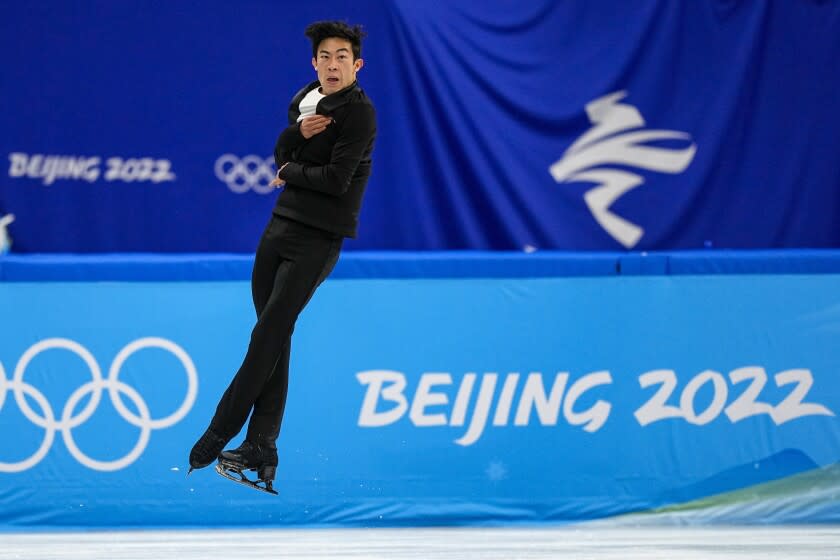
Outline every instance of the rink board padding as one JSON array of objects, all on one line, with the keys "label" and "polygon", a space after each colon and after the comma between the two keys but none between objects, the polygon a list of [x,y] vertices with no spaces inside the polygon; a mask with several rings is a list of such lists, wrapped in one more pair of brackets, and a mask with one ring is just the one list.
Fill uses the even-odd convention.
[{"label": "rink board padding", "polygon": [[840,447],[840,273],[836,251],[735,257],[735,253],[697,253],[639,254],[581,254],[390,254],[347,253],[300,318],[294,335],[289,400],[278,446],[280,461],[273,497],[224,480],[208,468],[186,477],[187,455],[244,355],[253,322],[247,256],[142,256],[70,257],[8,257],[0,261],[7,282],[0,283],[0,525],[4,528],[247,525],[431,525],[574,521],[653,511],[701,517],[706,505],[724,512],[715,521],[764,522],[836,522],[840,517],[835,495]]}]

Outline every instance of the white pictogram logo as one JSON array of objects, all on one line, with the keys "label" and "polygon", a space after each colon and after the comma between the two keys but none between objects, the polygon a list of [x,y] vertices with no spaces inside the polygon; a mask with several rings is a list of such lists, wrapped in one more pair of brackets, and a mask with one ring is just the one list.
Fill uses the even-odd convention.
[{"label": "white pictogram logo", "polygon": [[[690,135],[682,132],[666,130],[632,130],[645,126],[645,121],[634,106],[618,102],[627,95],[627,91],[619,91],[594,100],[586,105],[586,113],[594,126],[577,140],[549,170],[557,183],[590,182],[598,185],[585,193],[584,199],[595,219],[610,235],[627,248],[634,248],[644,233],[643,228],[611,212],[610,207],[614,201],[630,190],[644,183],[643,177],[632,172],[602,167],[606,165],[624,165],[658,172],[675,174],[683,172],[694,158],[697,148]],[[690,143],[688,147],[679,149],[649,146],[644,143],[663,140],[684,140]]]},{"label": "white pictogram logo", "polygon": [[0,218],[0,255],[6,253],[11,247],[12,242],[7,230],[7,226],[14,222],[15,218],[14,214],[8,214]]},{"label": "white pictogram logo", "polygon": [[[110,366],[107,379],[103,379],[100,367],[93,355],[82,345],[69,339],[53,338],[40,341],[28,349],[17,363],[11,382],[7,377],[0,363],[0,413],[9,392],[13,392],[16,404],[24,416],[35,425],[45,430],[44,440],[36,452],[28,458],[16,463],[0,462],[0,472],[22,472],[35,466],[46,456],[52,445],[56,431],[61,431],[65,445],[72,456],[81,464],[91,469],[102,471],[115,471],[125,468],[140,457],[148,444],[152,430],[170,427],[180,421],[191,409],[197,396],[198,378],[195,366],[189,355],[178,345],[166,339],[153,337],[134,340],[119,352]],[[152,419],[147,404],[133,387],[119,380],[120,371],[128,358],[138,351],[147,348],[160,348],[168,351],[180,361],[187,375],[188,385],[186,397],[178,409],[168,416],[160,419]],[[90,458],[79,449],[72,436],[72,430],[85,422],[93,415],[101,400],[103,389],[107,389],[115,410],[129,423],[141,429],[139,438],[134,448],[124,457],[111,461],[101,461]],[[62,349],[70,351],[82,359],[89,368],[92,379],[74,391],[66,402],[58,421],[52,407],[42,392],[24,380],[25,369],[38,354],[51,349]],[[74,415],[75,407],[87,394],[91,395],[90,400],[81,412]],[[139,415],[135,414],[126,407],[122,400],[121,393],[126,395],[134,404]],[[30,406],[25,397],[29,396],[39,407],[43,415],[38,415]]]},{"label": "white pictogram logo", "polygon": [[273,158],[264,158],[254,155],[249,155],[241,158],[232,154],[224,154],[217,159],[214,168],[215,173],[218,179],[226,184],[230,190],[236,193],[243,193],[253,190],[260,194],[266,194],[276,190],[268,184],[275,178],[274,163]]}]

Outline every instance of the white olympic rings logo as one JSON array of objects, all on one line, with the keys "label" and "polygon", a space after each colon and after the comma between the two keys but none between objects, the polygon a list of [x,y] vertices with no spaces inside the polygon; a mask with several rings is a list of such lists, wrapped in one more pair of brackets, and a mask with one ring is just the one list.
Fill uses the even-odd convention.
[{"label": "white olympic rings logo", "polygon": [[[148,337],[133,341],[122,349],[113,360],[109,370],[107,379],[103,379],[100,367],[93,355],[83,346],[75,341],[63,338],[51,338],[40,341],[28,349],[18,361],[11,381],[7,380],[3,366],[0,362],[0,412],[10,390],[20,410],[27,419],[45,430],[45,437],[39,449],[28,458],[16,463],[0,462],[0,472],[22,472],[37,465],[48,453],[52,445],[56,431],[61,431],[66,446],[71,455],[82,464],[92,469],[102,471],[116,471],[128,466],[141,456],[149,441],[152,430],[170,427],[180,421],[191,409],[196,399],[198,387],[198,375],[192,359],[180,346],[166,339],[154,337]],[[159,348],[169,351],[181,362],[187,375],[188,385],[186,397],[178,409],[167,417],[159,419],[152,419],[147,405],[135,389],[118,379],[123,365],[130,356],[143,348]],[[140,436],[134,448],[122,458],[112,461],[101,461],[90,458],[79,449],[72,436],[72,430],[88,420],[93,414],[101,399],[103,389],[107,389],[110,398],[117,412],[129,423],[140,428]],[[67,349],[81,358],[89,368],[93,380],[80,386],[68,399],[63,409],[60,420],[56,420],[55,413],[43,393],[32,385],[24,381],[24,374],[28,365],[38,354],[51,349]],[[77,405],[87,394],[91,394],[90,401],[79,414],[73,415]],[[128,409],[123,402],[120,393],[124,394],[134,403],[139,416]],[[28,405],[25,394],[34,400],[44,415],[40,416]]]},{"label": "white olympic rings logo", "polygon": [[265,158],[254,155],[248,155],[241,158],[233,154],[224,154],[217,159],[213,169],[218,179],[227,184],[228,188],[234,192],[240,194],[252,190],[261,194],[266,194],[276,190],[269,184],[275,177],[273,157]]}]

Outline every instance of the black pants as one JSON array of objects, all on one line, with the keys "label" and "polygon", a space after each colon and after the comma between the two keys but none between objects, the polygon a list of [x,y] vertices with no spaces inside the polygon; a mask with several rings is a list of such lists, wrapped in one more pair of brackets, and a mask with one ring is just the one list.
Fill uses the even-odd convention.
[{"label": "black pants", "polygon": [[249,441],[273,448],[278,437],[288,390],[289,363],[292,335],[297,318],[318,287],[335,267],[344,238],[304,224],[273,215],[261,239],[256,254],[252,278],[252,293],[257,319],[243,363],[219,402],[211,426],[216,433],[228,440],[240,432],[253,408],[246,437]]}]

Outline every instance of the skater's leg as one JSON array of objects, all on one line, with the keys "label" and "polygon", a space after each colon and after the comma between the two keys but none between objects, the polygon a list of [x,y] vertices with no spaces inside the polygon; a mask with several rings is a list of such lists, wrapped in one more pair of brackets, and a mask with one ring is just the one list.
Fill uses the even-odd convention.
[{"label": "skater's leg", "polygon": [[[201,468],[213,462],[227,443],[238,433],[276,366],[281,363],[283,374],[277,381],[283,392],[287,386],[288,370],[288,355],[279,360],[289,349],[282,342],[290,337],[296,318],[320,282],[327,276],[336,263],[343,240],[307,226],[275,217],[269,224],[261,240],[255,261],[252,295],[258,318],[245,359],[236,375],[220,400],[210,426],[190,452],[190,464],[192,468]],[[283,410],[281,406],[274,411],[277,417],[273,431],[275,440]],[[269,393],[274,395],[278,394],[273,386]]]},{"label": "skater's leg", "polygon": [[261,238],[256,252],[251,280],[252,297],[257,319],[261,315],[269,300],[275,285],[275,279],[278,268],[283,259],[277,241],[277,230],[281,227],[276,223],[277,218],[273,216]]},{"label": "skater's leg", "polygon": [[284,340],[297,315],[288,306],[281,303],[291,299],[290,288],[295,282],[291,279],[296,273],[293,261],[283,261],[278,268],[271,297],[252,331],[248,348],[244,359],[238,371],[220,400],[211,424],[220,433],[231,439],[239,432],[280,356],[281,346],[272,341]]},{"label": "skater's leg", "polygon": [[[283,351],[269,379],[255,402],[254,409],[249,424],[246,439],[273,451],[276,455],[276,441],[278,437],[281,425],[288,393],[290,354],[292,335],[290,334],[283,346]],[[317,289],[329,275],[332,271],[338,259],[337,250],[330,258],[305,301],[303,307],[307,305]]]},{"label": "skater's leg", "polygon": [[[255,310],[258,318],[263,312],[268,303],[275,284],[274,277],[280,262],[275,247],[266,239],[259,246],[252,275],[252,294]],[[277,390],[274,386],[278,384],[282,387],[287,385],[291,335],[284,341],[279,360],[276,363],[263,389],[262,393],[276,394]],[[252,434],[251,426],[253,426],[255,417],[272,413],[266,405],[266,401],[271,400],[264,397],[258,397],[255,403],[254,410],[246,439],[257,441],[259,437],[257,433]],[[283,405],[285,402],[285,391],[283,391]],[[271,231],[271,223],[266,231]],[[270,281],[265,280],[271,275]],[[282,404],[280,413],[282,416]]]},{"label": "skater's leg", "polygon": [[282,260],[278,267],[271,295],[252,333],[247,353],[239,370],[219,403],[212,424],[221,435],[231,438],[242,428],[253,406],[285,350],[283,342],[289,338],[299,314],[319,283],[332,269],[338,257],[340,240],[316,246],[319,251],[297,261]]},{"label": "skater's leg", "polygon": [[[284,225],[273,215],[262,235],[256,252],[254,265],[252,273],[252,296],[257,318],[261,314],[267,304],[274,286],[278,267],[283,260],[281,252],[282,244],[277,242],[283,237]],[[219,454],[234,434],[230,434],[221,426],[211,422],[210,426],[192,448],[190,455],[191,470],[205,467],[215,461]]]},{"label": "skater's leg", "polygon": [[271,376],[254,404],[254,409],[249,422],[246,440],[251,441],[267,448],[274,449],[284,411],[288,390],[289,369],[291,340],[291,334],[283,345],[283,350]]}]

